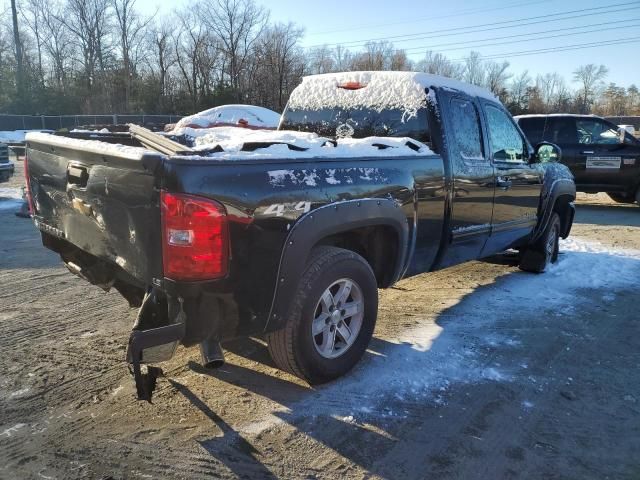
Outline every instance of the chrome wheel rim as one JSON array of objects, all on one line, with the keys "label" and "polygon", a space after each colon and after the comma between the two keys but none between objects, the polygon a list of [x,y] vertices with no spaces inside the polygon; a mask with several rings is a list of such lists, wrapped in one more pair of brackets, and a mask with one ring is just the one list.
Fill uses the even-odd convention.
[{"label": "chrome wheel rim", "polygon": [[344,354],[355,342],[362,326],[364,314],[364,300],[361,288],[356,282],[350,279],[343,278],[332,283],[323,293],[318,301],[314,310],[314,317],[311,328],[312,339],[317,352],[324,358],[332,359]]}]

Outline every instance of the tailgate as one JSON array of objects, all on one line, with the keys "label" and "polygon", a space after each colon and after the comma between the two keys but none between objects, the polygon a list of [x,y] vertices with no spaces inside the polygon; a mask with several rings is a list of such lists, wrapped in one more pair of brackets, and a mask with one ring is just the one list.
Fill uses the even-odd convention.
[{"label": "tailgate", "polygon": [[62,245],[66,248],[70,244],[115,267],[113,272],[124,271],[141,285],[150,284],[154,278],[162,278],[161,227],[159,200],[159,190],[164,156],[148,150],[96,141],[79,140],[38,133],[27,136],[28,180],[32,198],[34,222],[48,236],[63,240]]}]

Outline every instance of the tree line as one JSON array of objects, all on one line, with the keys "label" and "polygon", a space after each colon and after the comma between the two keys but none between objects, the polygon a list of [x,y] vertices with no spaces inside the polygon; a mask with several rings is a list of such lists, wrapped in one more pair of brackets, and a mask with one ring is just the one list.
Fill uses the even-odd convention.
[{"label": "tree line", "polygon": [[412,61],[403,50],[386,41],[370,42],[358,50],[324,46],[306,49],[301,46],[305,30],[297,24],[272,21],[268,10],[253,0],[198,0],[165,16],[140,14],[135,0],[10,0],[10,6],[0,7],[0,113],[45,114],[104,113],[185,114],[227,103],[248,103],[282,111],[291,92],[304,75],[354,70],[405,70],[422,71],[458,79],[488,88],[500,98],[513,114],[558,112],[591,113],[620,116],[640,114],[640,93],[634,84],[627,88],[605,83],[609,71],[602,65],[587,64],[576,69],[569,84],[558,72],[531,76],[529,72],[511,73],[509,62],[483,59],[479,53],[472,52],[459,62],[429,50],[420,61]]}]

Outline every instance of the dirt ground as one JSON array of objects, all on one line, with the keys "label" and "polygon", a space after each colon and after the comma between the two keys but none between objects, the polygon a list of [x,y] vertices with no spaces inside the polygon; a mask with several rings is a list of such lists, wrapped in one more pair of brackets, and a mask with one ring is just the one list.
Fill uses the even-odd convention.
[{"label": "dirt ground", "polygon": [[[571,242],[565,243],[559,265],[543,275],[522,274],[507,255],[408,279],[381,294],[379,319],[371,348],[356,369],[345,378],[315,389],[275,369],[260,338],[225,344],[228,363],[217,371],[202,370],[197,349],[180,349],[176,357],[162,365],[164,372],[151,404],[137,401],[124,359],[125,347],[135,314],[117,293],[105,293],[68,273],[56,256],[42,247],[31,221],[15,217],[9,208],[0,211],[0,479],[147,478],[271,478],[500,479],[505,478],[640,479],[640,327],[636,289],[640,269],[640,229],[640,207],[612,204],[605,196],[581,196]],[[21,185],[22,166],[19,161],[17,175],[2,188]]]}]

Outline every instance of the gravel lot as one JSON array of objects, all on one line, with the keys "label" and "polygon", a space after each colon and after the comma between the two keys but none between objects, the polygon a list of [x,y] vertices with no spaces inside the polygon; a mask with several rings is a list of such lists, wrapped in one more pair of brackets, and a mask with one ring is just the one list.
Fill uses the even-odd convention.
[{"label": "gravel lot", "polygon": [[636,287],[640,272],[640,207],[612,204],[606,196],[581,196],[571,241],[564,244],[560,263],[542,276],[521,273],[508,254],[409,279],[381,293],[381,308],[374,340],[366,357],[348,377],[316,389],[274,368],[261,339],[252,339],[226,344],[228,364],[215,372],[201,369],[197,349],[180,349],[176,357],[162,366],[166,376],[160,379],[153,404],[135,401],[133,381],[124,362],[125,346],[135,314],[117,293],[105,293],[68,273],[56,256],[41,246],[38,233],[29,221],[15,217],[6,197],[22,184],[22,162],[18,162],[16,176],[0,192],[0,478],[349,478],[485,478],[640,479],[640,328]]}]

